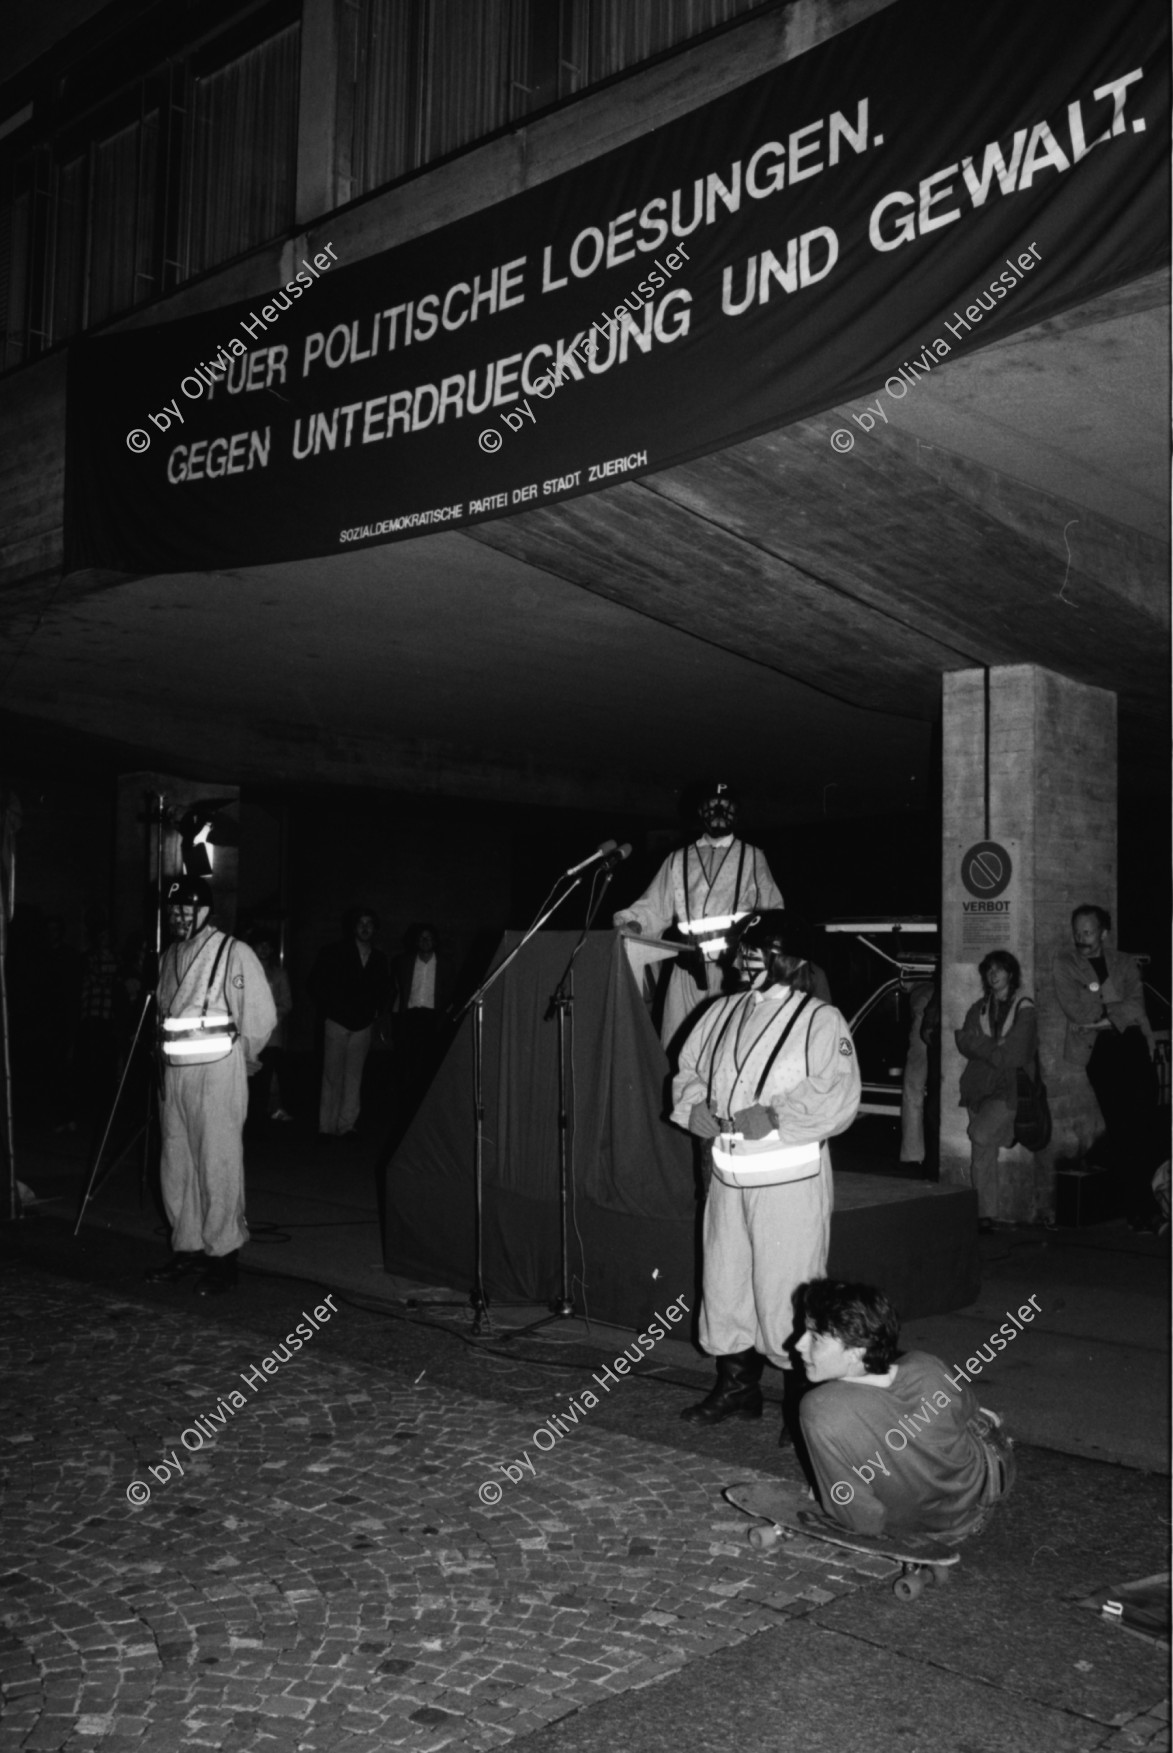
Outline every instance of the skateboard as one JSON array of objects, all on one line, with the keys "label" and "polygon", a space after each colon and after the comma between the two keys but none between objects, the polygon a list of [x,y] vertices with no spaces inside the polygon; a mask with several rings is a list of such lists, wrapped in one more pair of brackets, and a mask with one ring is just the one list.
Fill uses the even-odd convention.
[{"label": "skateboard", "polygon": [[748,1530],[747,1540],[755,1549],[766,1550],[794,1534],[806,1535],[853,1552],[880,1556],[903,1565],[902,1573],[893,1584],[893,1592],[900,1601],[909,1602],[919,1597],[929,1576],[939,1586],[949,1581],[949,1570],[960,1561],[957,1551],[926,1536],[875,1536],[849,1530],[827,1518],[799,1490],[781,1483],[748,1482],[727,1487],[723,1494],[735,1508],[763,1520]]}]

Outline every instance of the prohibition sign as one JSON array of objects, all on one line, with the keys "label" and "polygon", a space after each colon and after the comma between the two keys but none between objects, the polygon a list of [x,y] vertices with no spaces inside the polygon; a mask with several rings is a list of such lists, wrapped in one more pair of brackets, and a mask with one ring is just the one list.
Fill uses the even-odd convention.
[{"label": "prohibition sign", "polygon": [[961,862],[961,879],[968,893],[978,899],[994,899],[1003,894],[1012,879],[1012,862],[1008,851],[996,842],[984,841],[975,844],[964,853]]}]

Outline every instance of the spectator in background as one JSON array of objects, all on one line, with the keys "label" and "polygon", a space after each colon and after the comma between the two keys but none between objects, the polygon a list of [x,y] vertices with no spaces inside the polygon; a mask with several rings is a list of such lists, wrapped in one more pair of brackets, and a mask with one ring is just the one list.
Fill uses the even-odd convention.
[{"label": "spectator in background", "polygon": [[391,996],[391,978],[386,958],[373,944],[379,925],[377,915],[368,907],[351,907],[344,916],[342,940],[322,950],[306,984],[324,1019],[323,1066],[319,1118],[319,1137],[356,1137],[361,1101],[362,1074],[371,1045],[374,1022],[387,1009]]},{"label": "spectator in background", "polygon": [[395,1013],[393,1036],[397,1051],[418,1062],[428,1060],[437,1044],[442,1020],[448,1009],[450,981],[447,969],[441,957],[438,932],[433,924],[424,922],[409,927],[403,938],[404,950],[393,962],[393,1009]]},{"label": "spectator in background", "polygon": [[902,1078],[900,1162],[923,1165],[926,1153],[925,1132],[925,1108],[929,1077],[929,1056],[931,1031],[925,1029],[926,1015],[937,991],[932,981],[920,981],[909,990],[909,1025],[908,1044]]},{"label": "spectator in background", "polygon": [[51,1118],[56,1104],[56,1092],[65,1050],[54,1027],[52,959],[50,944],[50,923],[37,907],[18,903],[11,920],[6,971],[13,1085],[20,1091],[20,1112],[37,1120]]},{"label": "spectator in background", "polygon": [[1125,1199],[1125,1214],[1134,1229],[1155,1229],[1160,1219],[1152,1190],[1152,1177],[1164,1152],[1157,1138],[1158,1084],[1153,1059],[1156,1044],[1146,1012],[1140,969],[1134,957],[1119,951],[1110,943],[1111,913],[1095,904],[1077,906],[1071,917],[1073,945],[1058,952],[1052,965],[1056,996],[1067,1021],[1064,1057],[1069,1062],[1085,1068],[1105,1122],[1107,1164],[1120,1180]]},{"label": "spectator in background", "polygon": [[260,1069],[250,1087],[256,1111],[272,1120],[288,1122],[293,1118],[284,1105],[286,1072],[286,1021],[292,1010],[292,992],[289,977],[279,958],[273,932],[268,927],[258,926],[251,932],[249,941],[265,974],[276,1011],[277,1023],[260,1057]]},{"label": "spectator in background", "polygon": [[960,1081],[961,1104],[968,1109],[972,1183],[978,1195],[979,1222],[988,1229],[996,1221],[997,1199],[996,1181],[999,1150],[1014,1144],[1018,1070],[1033,1067],[1037,1052],[1037,1027],[1034,1001],[1021,990],[1021,966],[1009,951],[996,950],[986,954],[979,966],[984,996],[971,1007],[955,1037],[958,1049],[968,1059]]},{"label": "spectator in background", "polygon": [[[154,987],[155,960],[153,952],[149,953],[144,936],[141,931],[132,931],[127,935],[122,947],[120,969],[120,984],[124,999],[124,1016],[131,1029],[136,1025],[144,993]],[[125,1044],[129,1046],[129,1037]]]},{"label": "spectator in background", "polygon": [[113,1100],[129,1005],[120,967],[104,912],[94,909],[85,914],[87,946],[83,959],[79,1011],[73,1051],[73,1112],[82,1119],[91,1120]]},{"label": "spectator in background", "polygon": [[433,1074],[444,1043],[444,1026],[450,1010],[451,977],[435,925],[425,922],[410,926],[404,936],[404,951],[393,961],[393,1040],[395,1048],[394,1081],[397,1100],[397,1121],[403,1127],[410,1120]]}]

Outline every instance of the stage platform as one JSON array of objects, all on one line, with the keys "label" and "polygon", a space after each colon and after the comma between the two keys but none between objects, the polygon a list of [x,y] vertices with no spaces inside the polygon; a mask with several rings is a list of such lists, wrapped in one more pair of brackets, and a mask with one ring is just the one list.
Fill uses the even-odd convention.
[{"label": "stage platform", "polygon": [[[828,1275],[879,1284],[905,1320],[943,1314],[971,1305],[981,1290],[975,1193],[880,1175],[836,1173]],[[682,1296],[694,1312],[700,1301],[699,1212],[694,1202],[677,1216],[642,1216],[590,1206],[579,1210],[574,1260],[595,1318],[639,1331],[664,1304]],[[457,1189],[450,1179],[396,1168],[394,1161],[387,1175],[384,1251],[386,1271],[425,1283],[447,1284],[471,1280],[471,1181]],[[544,1302],[558,1293],[557,1205],[494,1186],[486,1194],[485,1281],[490,1300]],[[540,1271],[517,1270],[523,1260]],[[547,1243],[540,1251],[532,1246],[539,1236]]]},{"label": "stage platform", "polygon": [[945,1313],[967,1306],[978,1296],[981,1282],[976,1192],[892,1176],[834,1172],[835,1198],[828,1275],[876,1283],[886,1290],[904,1320]]},{"label": "stage platform", "polygon": [[[665,1121],[669,1065],[616,933],[590,933],[574,961],[574,1018],[568,1084],[572,1094],[569,1272],[599,1319],[641,1331],[658,1308],[682,1295],[693,1310],[699,1302],[699,1213],[693,1139]],[[534,938],[488,994],[484,1030],[483,1281],[490,1300],[543,1303],[560,1292],[560,1258],[557,1034],[548,1002],[577,943],[576,933],[546,931]],[[882,1285],[906,1319],[952,1311],[973,1301],[979,1290],[976,1195],[917,1179],[837,1173],[829,1271]],[[416,1281],[446,1284],[475,1282],[473,1039],[467,1017],[384,1175],[385,1269]],[[499,953],[506,956],[517,940],[508,934]]]}]

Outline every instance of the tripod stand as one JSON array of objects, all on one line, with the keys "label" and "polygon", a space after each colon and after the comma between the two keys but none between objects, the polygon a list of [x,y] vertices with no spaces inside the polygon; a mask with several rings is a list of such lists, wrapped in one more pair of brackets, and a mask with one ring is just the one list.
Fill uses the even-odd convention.
[{"label": "tripod stand", "polygon": [[550,1302],[550,1314],[522,1328],[514,1329],[501,1335],[503,1342],[531,1333],[555,1321],[574,1317],[577,1313],[570,1291],[568,1228],[571,1173],[571,1116],[568,1106],[568,1093],[572,1080],[573,1032],[573,980],[574,962],[581,950],[611,882],[612,872],[608,869],[593,891],[585,923],[547,1008],[546,1017],[556,1016],[557,1026],[558,1084],[558,1132],[561,1294]]},{"label": "tripod stand", "polygon": [[150,1062],[152,1070],[147,1082],[146,1107],[142,1122],[118,1154],[109,1164],[102,1178],[98,1179],[103,1154],[106,1148],[138,1050],[144,1028],[154,1009],[155,997],[153,990],[148,990],[144,997],[140,1015],[119,1083],[87,1181],[79,1209],[74,1235],[78,1234],[90,1199],[97,1193],[141,1138],[143,1142],[140,1188],[140,1198],[145,1192],[150,1153],[151,1133],[158,1081],[154,1069],[153,1054]]}]

